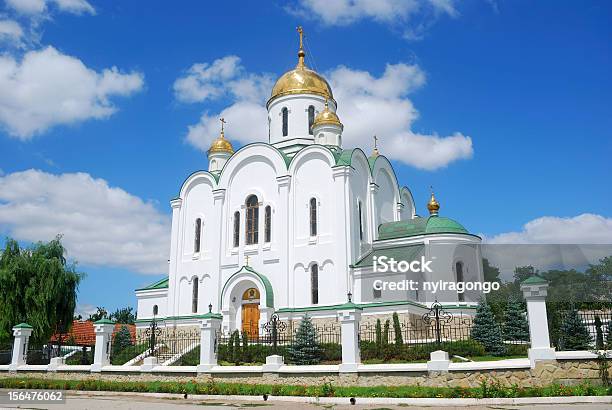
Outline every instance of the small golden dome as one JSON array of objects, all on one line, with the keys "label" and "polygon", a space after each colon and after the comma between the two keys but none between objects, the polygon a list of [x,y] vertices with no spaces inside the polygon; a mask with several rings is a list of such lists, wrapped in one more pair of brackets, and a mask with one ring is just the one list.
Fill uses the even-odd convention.
[{"label": "small golden dome", "polygon": [[428,203],[427,202],[427,207],[430,213],[430,215],[437,215],[440,208],[440,205],[436,199],[432,190],[430,199]]},{"label": "small golden dome", "polygon": [[289,71],[282,75],[276,82],[273,88],[268,104],[275,98],[286,95],[297,94],[316,94],[324,97],[327,99],[333,99],[332,91],[328,82],[320,75],[306,66],[304,61],[305,53],[303,49],[303,40],[302,42],[303,32],[300,26],[297,31],[300,33],[300,46],[298,54],[298,63],[295,69]]},{"label": "small golden dome", "polygon": [[319,113],[315,118],[313,123],[313,127],[319,125],[327,124],[336,125],[340,126],[343,130],[343,124],[341,123],[337,114],[329,109],[328,101],[326,99],[324,110]]},{"label": "small golden dome", "polygon": [[218,138],[213,141],[208,151],[208,155],[215,153],[221,153],[225,152],[226,153],[233,154],[234,150],[231,144],[224,136],[224,125],[225,121],[222,117],[220,120],[222,124],[221,132]]}]

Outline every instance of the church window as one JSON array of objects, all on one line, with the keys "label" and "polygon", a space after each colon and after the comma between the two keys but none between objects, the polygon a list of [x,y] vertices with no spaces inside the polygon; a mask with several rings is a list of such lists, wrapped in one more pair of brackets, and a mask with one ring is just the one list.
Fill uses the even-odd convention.
[{"label": "church window", "polygon": [[233,225],[234,223],[233,234],[233,246],[238,248],[239,244],[240,226],[240,214],[237,210],[234,214],[234,218]]},{"label": "church window", "polygon": [[201,218],[197,218],[195,224],[194,248],[194,253],[196,253],[200,252],[201,242]]},{"label": "church window", "polygon": [[319,283],[318,277],[319,269],[318,271],[318,266],[317,264],[313,264],[311,268],[311,303],[314,304],[318,304],[319,300],[318,291],[318,281]]},{"label": "church window", "polygon": [[361,241],[363,241],[364,236],[363,233],[363,225],[362,208],[362,204],[360,200],[358,203],[358,207],[359,227],[359,236]]},{"label": "church window", "polygon": [[380,299],[382,295],[382,289],[378,289],[373,287],[373,298],[376,299]]},{"label": "church window", "polygon": [[312,127],[314,122],[315,114],[315,109],[312,105],[308,107],[308,131],[309,135],[312,135],[313,134]]},{"label": "church window", "polygon": [[[463,263],[461,262],[456,262],[455,269],[456,267],[456,274],[457,282],[464,282]],[[465,300],[465,294],[463,293],[458,293],[458,301],[460,302],[464,302]]]},{"label": "church window", "polygon": [[285,106],[281,111],[282,115],[282,135],[284,136],[288,136],[288,110]]},{"label": "church window", "polygon": [[249,245],[258,243],[259,205],[257,196],[252,195],[247,198],[246,203],[246,244]]},{"label": "church window", "polygon": [[316,236],[317,234],[317,202],[316,198],[311,198],[310,201],[309,211],[310,217],[310,236]]},{"label": "church window", "polygon": [[194,276],[192,279],[193,283],[192,288],[192,313],[197,313],[198,303],[198,278]]},{"label": "church window", "polygon": [[154,305],[153,308],[153,314],[155,317],[158,313],[158,305]]},{"label": "church window", "polygon": [[265,237],[264,239],[267,244],[271,241],[271,208],[270,206],[266,206],[265,211]]}]

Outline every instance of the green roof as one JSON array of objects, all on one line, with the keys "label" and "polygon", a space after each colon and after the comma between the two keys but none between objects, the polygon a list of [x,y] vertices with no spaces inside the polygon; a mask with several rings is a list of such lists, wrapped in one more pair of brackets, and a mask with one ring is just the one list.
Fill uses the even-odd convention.
[{"label": "green roof", "polygon": [[432,215],[426,218],[418,217],[412,219],[386,223],[380,225],[378,229],[379,235],[379,240],[391,239],[429,234],[446,233],[450,233],[469,234],[469,232],[459,223],[449,218]]},{"label": "green roof", "polygon": [[99,320],[95,322],[93,323],[95,324],[115,324],[115,322],[109,319],[105,319],[107,318]]},{"label": "green roof", "polygon": [[262,282],[266,291],[266,307],[274,307],[274,298],[273,289],[271,284],[268,278],[264,275],[256,271],[252,268],[248,266],[243,266],[241,269],[230,276],[224,285],[222,290],[221,295],[223,295],[225,288],[233,276],[241,273],[245,270],[257,276]]},{"label": "green roof", "polygon": [[26,323],[21,323],[16,325],[12,328],[21,328],[28,329],[32,329],[34,328],[30,325]]},{"label": "green roof", "polygon": [[158,281],[147,286],[142,288],[136,289],[136,291],[149,290],[162,289],[166,289],[168,288],[169,278],[167,277]]},{"label": "green roof", "polygon": [[536,275],[534,275],[521,282],[521,285],[541,284],[545,284],[549,282],[548,281],[541,277]]},{"label": "green roof", "polygon": [[374,256],[379,257],[384,256],[398,260],[414,260],[425,254],[424,253],[424,244],[415,244],[411,245],[407,245],[387,248],[382,248],[373,250],[352,266],[358,268],[372,266]]}]

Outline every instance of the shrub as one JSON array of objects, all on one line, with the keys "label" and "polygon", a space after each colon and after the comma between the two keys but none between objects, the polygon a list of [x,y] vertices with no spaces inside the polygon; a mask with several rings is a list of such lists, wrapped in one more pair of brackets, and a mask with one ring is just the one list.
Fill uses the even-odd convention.
[{"label": "shrub", "polygon": [[292,363],[300,365],[307,365],[318,364],[321,359],[321,348],[317,338],[317,334],[315,329],[309,316],[305,315],[301,322],[297,331],[293,345],[288,348],[289,358]]},{"label": "shrub", "polygon": [[471,332],[471,338],[479,342],[484,346],[486,351],[494,355],[500,356],[504,354],[505,348],[503,344],[501,332],[500,328],[495,319],[490,307],[483,298],[478,305]]},{"label": "shrub", "polygon": [[398,348],[403,345],[403,340],[401,328],[398,315],[395,311],[392,316],[393,321],[394,335],[394,339],[396,347],[397,348]]},{"label": "shrub", "polygon": [[504,321],[502,329],[504,340],[511,341],[529,341],[529,327],[522,308],[522,304],[515,298],[510,298],[504,312]]},{"label": "shrub", "polygon": [[583,322],[581,317],[576,309],[571,309],[566,314],[563,320],[560,330],[559,346],[563,350],[588,350],[592,342],[592,338],[587,327]]}]

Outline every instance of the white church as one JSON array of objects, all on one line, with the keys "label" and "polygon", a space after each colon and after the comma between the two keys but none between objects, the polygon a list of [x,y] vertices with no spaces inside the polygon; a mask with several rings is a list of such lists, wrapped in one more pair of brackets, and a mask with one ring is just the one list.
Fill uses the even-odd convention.
[{"label": "white church", "polygon": [[[224,136],[223,119],[220,134],[208,151],[208,170],[194,171],[182,184],[178,197],[170,202],[172,209],[171,245],[168,277],[136,291],[138,319],[137,327],[146,327],[154,316],[166,326],[195,326],[202,315],[210,311],[222,314],[224,331],[243,330],[252,334],[276,312],[282,320],[297,320],[307,313],[315,320],[335,320],[337,307],[349,301],[362,308],[362,318],[385,316],[393,312],[421,316],[436,299],[450,309],[472,308],[479,297],[478,292],[436,292],[414,290],[390,291],[373,286],[375,282],[411,279],[422,281],[481,281],[483,276],[478,236],[471,234],[459,223],[438,214],[440,206],[432,194],[427,206],[428,216],[419,216],[410,190],[398,182],[391,162],[375,148],[369,156],[359,148],[350,148],[351,133],[344,134],[331,87],[321,75],[307,67],[300,29],[300,42],[297,65],[276,81],[267,104],[269,133],[268,140],[249,144],[236,151]],[[432,261],[433,272],[373,272],[374,260],[383,256],[409,261],[425,258]]]}]

